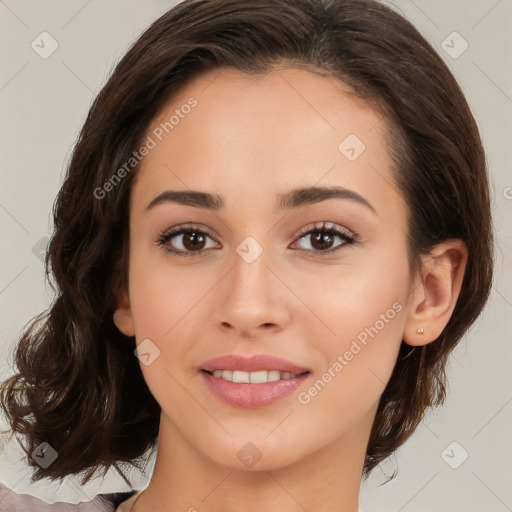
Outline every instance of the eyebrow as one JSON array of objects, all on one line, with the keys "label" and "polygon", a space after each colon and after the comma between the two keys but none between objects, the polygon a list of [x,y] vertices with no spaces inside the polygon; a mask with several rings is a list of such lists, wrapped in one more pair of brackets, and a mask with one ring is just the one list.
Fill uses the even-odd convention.
[{"label": "eyebrow", "polygon": [[[377,215],[375,208],[363,197],[354,191],[338,186],[318,187],[314,186],[305,188],[295,189],[285,194],[277,194],[277,208],[280,210],[288,210],[304,206],[310,204],[318,203],[330,199],[346,199],[365,206]],[[220,195],[190,190],[167,190],[155,197],[145,209],[147,211],[152,209],[158,205],[168,203],[173,203],[195,207],[215,211],[222,209],[226,204]]]}]

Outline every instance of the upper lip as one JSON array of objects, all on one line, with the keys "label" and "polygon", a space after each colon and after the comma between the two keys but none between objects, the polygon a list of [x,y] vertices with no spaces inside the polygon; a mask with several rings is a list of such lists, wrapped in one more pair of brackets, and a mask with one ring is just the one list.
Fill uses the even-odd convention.
[{"label": "upper lip", "polygon": [[200,368],[207,371],[222,370],[237,370],[249,372],[262,371],[269,371],[276,370],[282,373],[287,372],[295,374],[299,374],[310,371],[308,369],[285,359],[271,355],[265,354],[258,354],[250,356],[246,356],[231,354],[218,357],[208,360],[201,364]]}]

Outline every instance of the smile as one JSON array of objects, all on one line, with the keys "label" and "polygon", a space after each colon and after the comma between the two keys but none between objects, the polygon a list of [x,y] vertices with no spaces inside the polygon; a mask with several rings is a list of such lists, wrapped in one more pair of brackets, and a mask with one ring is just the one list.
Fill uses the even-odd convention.
[{"label": "smile", "polygon": [[281,372],[277,370],[248,372],[240,370],[216,370],[212,372],[206,372],[208,373],[216,378],[220,378],[228,381],[237,383],[256,384],[275,382],[281,380],[286,380],[296,378],[297,374],[286,372]]},{"label": "smile", "polygon": [[257,408],[270,405],[294,393],[311,375],[311,371],[300,364],[271,354],[227,354],[202,362],[198,367],[203,382],[211,393],[223,403],[240,408]]}]

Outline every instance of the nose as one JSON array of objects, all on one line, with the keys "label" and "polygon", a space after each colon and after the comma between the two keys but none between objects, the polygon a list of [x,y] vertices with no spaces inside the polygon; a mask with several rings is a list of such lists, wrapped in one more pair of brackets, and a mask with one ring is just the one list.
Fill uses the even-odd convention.
[{"label": "nose", "polygon": [[236,337],[251,338],[260,338],[284,329],[290,321],[291,314],[289,301],[293,298],[292,292],[287,288],[285,279],[264,251],[252,262],[247,261],[236,252],[233,258],[233,266],[221,283],[214,298],[216,303],[212,320],[216,326],[224,332]]}]

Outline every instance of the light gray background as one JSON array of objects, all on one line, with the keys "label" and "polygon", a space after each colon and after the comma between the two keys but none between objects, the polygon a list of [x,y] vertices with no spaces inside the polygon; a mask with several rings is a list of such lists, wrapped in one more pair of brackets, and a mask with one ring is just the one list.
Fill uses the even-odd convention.
[{"label": "light gray background", "polygon": [[[511,332],[512,300],[512,174],[511,170],[512,74],[510,65],[512,0],[397,0],[390,2],[419,28],[448,64],[461,85],[480,126],[491,173],[496,234],[498,243],[496,277],[489,305],[466,338],[457,346],[449,366],[450,390],[445,406],[430,414],[409,442],[362,486],[361,507],[364,512],[482,512],[504,512],[512,509],[512,445],[510,438],[512,421]],[[0,225],[2,241],[0,277],[0,378],[11,374],[7,362],[19,332],[30,319],[49,305],[52,296],[44,282],[43,264],[37,256],[51,230],[50,212],[74,143],[92,100],[106,80],[107,74],[143,29],[176,2],[159,0],[65,0],[0,0],[0,133],[1,149]],[[59,490],[57,484],[27,485],[27,468],[2,454],[0,458],[0,479],[20,492],[31,492],[51,502],[64,497],[76,503],[99,492],[125,488],[113,475],[87,489],[78,489],[71,478]],[[47,60],[40,57],[30,45],[45,30],[58,42],[58,48]],[[384,476],[399,465],[398,478],[379,488]],[[462,49],[463,40],[451,34],[456,30],[469,46],[457,59],[452,56]],[[467,451],[468,457],[456,470],[449,466],[459,465]]]}]

